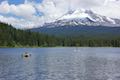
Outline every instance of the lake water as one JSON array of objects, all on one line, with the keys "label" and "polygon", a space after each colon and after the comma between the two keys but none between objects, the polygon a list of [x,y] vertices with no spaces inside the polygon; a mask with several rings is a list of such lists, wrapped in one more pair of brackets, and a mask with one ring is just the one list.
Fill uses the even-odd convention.
[{"label": "lake water", "polygon": [[[120,48],[76,48],[72,47],[74,48],[0,48],[0,80],[120,80]],[[25,51],[29,52],[31,55],[31,57],[27,58],[23,58],[22,55]]]}]

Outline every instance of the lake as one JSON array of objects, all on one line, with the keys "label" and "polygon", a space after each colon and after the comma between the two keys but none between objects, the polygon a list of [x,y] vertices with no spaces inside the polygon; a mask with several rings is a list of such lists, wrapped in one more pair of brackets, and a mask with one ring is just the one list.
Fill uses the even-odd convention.
[{"label": "lake", "polygon": [[[88,47],[81,48],[83,47],[79,48],[71,47],[72,48],[66,47],[60,48],[0,48],[0,80],[120,80],[120,48],[96,48],[86,48]],[[27,52],[31,54],[31,57],[26,58],[22,57],[22,53]]]}]

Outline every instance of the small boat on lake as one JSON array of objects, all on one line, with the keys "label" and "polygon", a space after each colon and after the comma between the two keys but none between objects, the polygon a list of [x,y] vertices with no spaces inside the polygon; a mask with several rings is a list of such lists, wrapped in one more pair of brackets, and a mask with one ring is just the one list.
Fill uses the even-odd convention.
[{"label": "small boat on lake", "polygon": [[32,57],[30,56],[32,55],[27,52],[26,52],[22,54],[22,57],[29,58],[27,57]]}]

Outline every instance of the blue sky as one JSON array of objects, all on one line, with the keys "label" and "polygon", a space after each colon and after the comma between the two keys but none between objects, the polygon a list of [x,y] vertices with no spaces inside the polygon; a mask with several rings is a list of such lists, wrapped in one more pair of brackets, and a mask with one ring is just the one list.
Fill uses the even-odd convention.
[{"label": "blue sky", "polygon": [[120,1],[118,0],[0,0],[0,21],[11,24],[15,27],[18,28],[31,28],[40,26],[44,24],[45,23],[53,21],[57,19],[61,16],[67,12],[68,12],[69,7],[71,6],[71,10],[80,10],[81,8],[84,9],[89,9],[95,12],[95,13],[109,17],[116,18],[120,18]]},{"label": "blue sky", "polygon": [[[22,4],[26,1],[24,0],[8,0],[9,4],[16,4],[17,5]],[[43,2],[41,1],[43,0],[34,0],[34,2],[39,3]],[[3,0],[0,0],[1,3]],[[31,1],[33,0],[28,0]]]},{"label": "blue sky", "polygon": [[[24,0],[8,0],[9,4],[17,4],[15,5],[19,4],[23,4],[24,2]],[[1,3],[3,0],[0,0]]]},{"label": "blue sky", "polygon": [[23,4],[24,2],[24,0],[9,0],[7,1],[11,4]]}]

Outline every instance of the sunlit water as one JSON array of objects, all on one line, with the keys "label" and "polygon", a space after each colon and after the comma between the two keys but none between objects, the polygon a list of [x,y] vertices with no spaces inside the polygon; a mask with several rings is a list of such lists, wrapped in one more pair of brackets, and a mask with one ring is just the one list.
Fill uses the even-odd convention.
[{"label": "sunlit water", "polygon": [[[0,80],[120,80],[120,49],[118,48],[0,48]],[[26,51],[30,53],[32,56],[28,58],[23,58],[22,55]]]}]

